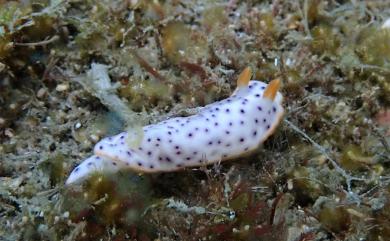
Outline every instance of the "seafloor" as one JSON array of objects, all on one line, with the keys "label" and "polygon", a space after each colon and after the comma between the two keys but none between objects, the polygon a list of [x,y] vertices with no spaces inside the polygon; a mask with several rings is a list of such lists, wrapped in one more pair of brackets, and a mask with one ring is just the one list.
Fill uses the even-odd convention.
[{"label": "seafloor", "polygon": [[[124,1],[36,0],[0,1],[0,240],[270,240],[274,241],[345,240],[390,240],[390,20],[390,1],[328,1],[312,0],[290,1],[179,1],[175,0],[159,1],[128,0]],[[170,173],[142,175],[128,171],[112,175],[97,173],[78,185],[64,186],[64,181],[73,167],[92,154],[92,148],[98,140],[127,128],[135,128],[175,116],[185,116],[195,112],[197,107],[225,98],[234,90],[238,74],[248,65],[253,71],[253,78],[266,81],[281,78],[286,114],[281,125],[256,153],[217,165]]]}]

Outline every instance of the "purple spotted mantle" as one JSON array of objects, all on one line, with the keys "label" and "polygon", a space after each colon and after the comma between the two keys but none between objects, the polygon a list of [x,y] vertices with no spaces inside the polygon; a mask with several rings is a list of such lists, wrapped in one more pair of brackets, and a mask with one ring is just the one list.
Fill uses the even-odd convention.
[{"label": "purple spotted mantle", "polygon": [[85,176],[92,171],[98,170],[114,172],[122,168],[129,168],[142,172],[153,172],[172,171],[186,167],[205,165],[229,159],[255,149],[271,134],[279,123],[284,111],[282,105],[282,95],[278,92],[273,102],[267,98],[262,98],[266,84],[259,81],[250,81],[248,86],[237,90],[229,98],[205,106],[198,114],[187,117],[178,117],[144,127],[142,140],[140,146],[131,148],[128,144],[128,139],[132,133],[124,132],[112,137],[105,138],[96,144],[94,151],[95,155],[87,159],[72,171],[67,183],[71,183]]}]

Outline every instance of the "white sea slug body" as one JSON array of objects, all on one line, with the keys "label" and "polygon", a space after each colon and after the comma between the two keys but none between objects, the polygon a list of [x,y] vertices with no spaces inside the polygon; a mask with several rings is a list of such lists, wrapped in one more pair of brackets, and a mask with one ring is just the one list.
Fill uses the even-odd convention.
[{"label": "white sea slug body", "polygon": [[128,144],[128,140],[132,138],[132,133],[123,132],[115,136],[102,139],[94,148],[94,155],[86,160],[73,170],[66,183],[71,183],[83,177],[96,170],[116,171],[123,168],[129,168],[139,172],[163,172],[173,171],[187,167],[206,165],[235,157],[256,149],[277,127],[284,113],[282,105],[282,95],[277,91],[279,87],[279,80],[275,80],[269,84],[254,80],[248,82],[250,74],[244,71],[239,79],[236,91],[228,98],[208,105],[202,108],[198,114],[187,117],[179,117],[143,127],[143,136],[140,144],[136,147]]}]

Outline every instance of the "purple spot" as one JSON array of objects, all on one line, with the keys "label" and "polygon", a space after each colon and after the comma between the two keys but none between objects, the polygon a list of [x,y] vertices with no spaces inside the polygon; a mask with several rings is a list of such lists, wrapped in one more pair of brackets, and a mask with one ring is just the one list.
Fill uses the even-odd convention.
[{"label": "purple spot", "polygon": [[210,115],[213,117],[216,117],[215,114]]},{"label": "purple spot", "polygon": [[245,112],[242,108],[240,111],[241,113],[245,113]]},{"label": "purple spot", "polygon": [[208,145],[212,145],[213,143],[214,142],[210,141],[209,140]]},{"label": "purple spot", "polygon": [[186,160],[191,160],[191,157],[187,157]]},{"label": "purple spot", "polygon": [[206,121],[209,121],[209,118],[206,118]]},{"label": "purple spot", "polygon": [[190,133],[189,132],[188,137],[192,137],[193,135],[194,134]]},{"label": "purple spot", "polygon": [[179,146],[175,146],[175,149],[179,149]]},{"label": "purple spot", "polygon": [[78,167],[77,168],[76,167],[74,171],[75,173],[79,171],[80,168]]},{"label": "purple spot", "polygon": [[112,165],[116,166],[118,164],[116,162],[112,162]]},{"label": "purple spot", "polygon": [[155,144],[156,147],[160,147],[159,146],[158,142],[157,144]]},{"label": "purple spot", "polygon": [[196,155],[198,153],[195,151],[194,150],[193,155]]},{"label": "purple spot", "polygon": [[102,150],[103,148],[102,144],[101,146],[100,144],[99,149]]},{"label": "purple spot", "polygon": [[217,143],[220,144],[222,143],[221,140],[218,140]]},{"label": "purple spot", "polygon": [[141,162],[137,162],[138,166],[142,166],[142,163]]},{"label": "purple spot", "polygon": [[183,166],[180,164],[175,165],[179,168],[181,168]]},{"label": "purple spot", "polygon": [[182,153],[179,151],[175,153],[177,154],[175,155],[180,155]]},{"label": "purple spot", "polygon": [[264,117],[263,122],[266,123],[266,119]]},{"label": "purple spot", "polygon": [[171,131],[166,132],[169,134],[167,135],[171,135],[172,134]]},{"label": "purple spot", "polygon": [[265,86],[263,86],[260,88],[264,90],[265,88]]},{"label": "purple spot", "polygon": [[254,123],[258,123],[258,119],[256,117],[254,121],[256,122]]},{"label": "purple spot", "polygon": [[229,147],[232,145],[229,143],[224,146]]},{"label": "purple spot", "polygon": [[166,161],[169,162],[171,162],[171,159],[168,157],[166,157]]},{"label": "purple spot", "polygon": [[124,138],[123,134],[120,138],[120,139],[124,139]]},{"label": "purple spot", "polygon": [[194,129],[197,131],[200,129],[197,127]]},{"label": "purple spot", "polygon": [[244,123],[243,119],[242,121],[241,119],[240,124],[243,125]]},{"label": "purple spot", "polygon": [[143,148],[141,147],[139,147],[138,150],[143,150]]},{"label": "purple spot", "polygon": [[240,142],[244,142],[244,138],[240,138]]},{"label": "purple spot", "polygon": [[161,141],[161,139],[159,138],[155,139],[158,141]]},{"label": "purple spot", "polygon": [[129,151],[125,152],[129,155],[127,156],[131,156],[131,152]]},{"label": "purple spot", "polygon": [[262,107],[259,106],[257,107],[259,111],[262,111]]},{"label": "purple spot", "polygon": [[232,126],[234,124],[231,122],[229,122],[229,126]]},{"label": "purple spot", "polygon": [[230,112],[230,109],[226,109],[225,112],[228,113]]},{"label": "purple spot", "polygon": [[209,131],[206,127],[204,131],[207,132]]},{"label": "purple spot", "polygon": [[150,156],[152,153],[153,152],[149,151],[146,153]]},{"label": "purple spot", "polygon": [[147,141],[150,142],[151,140],[151,138],[148,138]]},{"label": "purple spot", "polygon": [[230,131],[225,131],[225,132],[228,136],[230,133]]},{"label": "purple spot", "polygon": [[161,161],[162,161],[162,157],[157,158]]},{"label": "purple spot", "polygon": [[260,94],[257,94],[254,96],[259,97],[260,97]]},{"label": "purple spot", "polygon": [[244,151],[248,151],[249,148],[247,146],[244,150]]},{"label": "purple spot", "polygon": [[216,126],[218,126],[218,123],[216,122],[213,124]]},{"label": "purple spot", "polygon": [[273,112],[276,112],[276,107],[273,107]]},{"label": "purple spot", "polygon": [[267,129],[271,128],[270,127],[270,125],[267,125]]},{"label": "purple spot", "polygon": [[90,162],[86,165],[89,166],[93,165],[92,164],[92,162]]},{"label": "purple spot", "polygon": [[171,139],[167,142],[172,143],[172,140]]},{"label": "purple spot", "polygon": [[219,108],[217,107],[214,109],[217,111],[219,111]]},{"label": "purple spot", "polygon": [[256,136],[257,135],[257,131],[254,131],[253,134],[253,136]]},{"label": "purple spot", "polygon": [[152,165],[148,166],[152,169],[155,167]]}]

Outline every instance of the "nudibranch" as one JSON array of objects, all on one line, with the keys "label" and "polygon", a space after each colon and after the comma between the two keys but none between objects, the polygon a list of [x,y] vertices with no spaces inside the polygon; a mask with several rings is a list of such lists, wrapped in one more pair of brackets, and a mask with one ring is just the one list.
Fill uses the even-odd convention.
[{"label": "nudibranch", "polygon": [[[113,172],[124,169],[131,169],[137,172],[149,173],[156,172],[168,172],[190,167],[202,166],[230,159],[254,150],[272,134],[280,122],[284,112],[282,105],[282,95],[278,91],[280,84],[280,79],[275,79],[268,84],[255,80],[250,80],[251,72],[248,67],[239,76],[236,89],[229,98],[204,106],[197,114],[186,117],[178,117],[166,120],[156,124],[147,125],[142,128],[141,132],[126,131],[111,137],[104,138],[94,146],[94,155],[85,160],[73,170],[66,182],[68,184],[81,180],[96,171]],[[138,136],[139,142],[134,145],[134,136]]]}]

